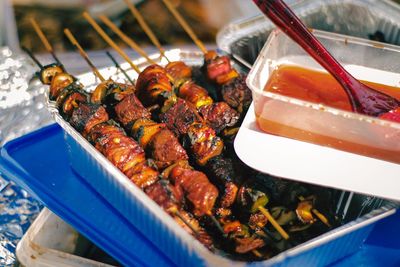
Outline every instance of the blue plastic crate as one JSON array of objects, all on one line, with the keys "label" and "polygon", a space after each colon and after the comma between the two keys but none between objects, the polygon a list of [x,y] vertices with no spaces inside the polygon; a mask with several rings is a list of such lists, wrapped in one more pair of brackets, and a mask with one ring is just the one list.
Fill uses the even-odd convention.
[{"label": "blue plastic crate", "polygon": [[[0,169],[4,174],[36,195],[49,208],[62,218],[124,265],[131,266],[169,266],[174,265],[162,251],[145,237],[141,232],[118,212],[81,177],[70,168],[62,129],[56,125],[52,125],[7,143],[1,150]],[[377,223],[375,228],[373,223],[363,227],[362,222],[359,228],[337,238],[308,250],[304,249],[303,253],[292,254],[288,251],[280,255],[274,263],[275,266],[322,266],[337,261],[333,266],[357,266],[362,263],[366,266],[380,266],[379,263],[385,263],[385,266],[399,266],[400,258],[400,231],[397,226],[400,221],[400,213]],[[340,255],[347,255],[357,252],[353,255],[338,261]],[[192,265],[200,265],[201,261],[192,260]],[[251,265],[266,265],[268,262],[254,263]],[[385,255],[384,259],[380,259],[378,255]],[[366,244],[362,246],[366,238]]]}]

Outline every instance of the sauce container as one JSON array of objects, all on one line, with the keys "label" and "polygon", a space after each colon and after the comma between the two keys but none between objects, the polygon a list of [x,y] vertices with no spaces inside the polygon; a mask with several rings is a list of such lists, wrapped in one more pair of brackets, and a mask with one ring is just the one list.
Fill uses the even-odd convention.
[{"label": "sauce container", "polygon": [[[400,124],[330,107],[330,106],[281,95],[282,94],[263,90],[272,73],[282,65],[299,66],[312,70],[325,71],[298,46],[279,30],[274,30],[260,53],[247,78],[247,83],[253,94],[253,109],[247,115],[243,128],[235,143],[236,152],[245,163],[261,171],[282,177],[395,199],[400,199],[400,193],[393,189],[397,186],[400,170]],[[400,48],[368,40],[314,30],[314,33],[340,63],[358,79],[400,88]],[[245,147],[258,148],[251,152],[245,151]],[[252,156],[253,151],[257,156]]]}]

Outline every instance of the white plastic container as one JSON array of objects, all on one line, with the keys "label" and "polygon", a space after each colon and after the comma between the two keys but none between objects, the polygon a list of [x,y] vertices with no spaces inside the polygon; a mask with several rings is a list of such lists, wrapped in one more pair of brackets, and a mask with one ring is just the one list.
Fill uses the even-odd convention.
[{"label": "white plastic container", "polygon": [[17,259],[22,266],[37,267],[68,267],[79,267],[87,266],[96,267],[110,267],[113,265],[110,265],[81,257],[72,254],[80,248],[89,246],[89,244],[79,244],[79,233],[49,210],[45,208],[33,223],[18,244],[16,251]]}]

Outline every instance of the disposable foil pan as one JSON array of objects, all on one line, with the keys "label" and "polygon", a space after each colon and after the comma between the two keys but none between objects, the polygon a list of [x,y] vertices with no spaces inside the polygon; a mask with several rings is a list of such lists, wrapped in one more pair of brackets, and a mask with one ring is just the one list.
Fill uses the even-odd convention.
[{"label": "disposable foil pan", "polygon": [[[394,203],[371,197],[340,191],[337,198],[337,216],[341,217],[348,223],[265,261],[248,263],[244,262],[234,261],[211,252],[175,223],[173,219],[167,214],[142,191],[138,188],[122,173],[113,165],[60,116],[52,101],[47,104],[53,117],[64,130],[64,136],[68,147],[70,164],[78,173],[133,225],[138,229],[174,262],[179,266],[232,266],[245,265],[256,266],[260,265],[293,266],[301,266],[324,265],[334,262],[344,256],[356,251],[362,244],[377,221],[396,212]],[[167,51],[167,55],[170,60],[181,60],[190,65],[201,65],[204,57],[201,53],[176,49]],[[88,90],[92,90],[98,82],[91,72],[78,77]],[[111,77],[117,81],[123,81],[125,77],[114,68],[108,68],[100,70],[104,77]],[[134,62],[142,69],[146,66],[145,60],[141,59]],[[138,76],[132,70],[127,73],[133,77]],[[158,60],[158,55],[153,55],[154,61]],[[152,259],[143,259],[151,263]],[[166,64],[165,60],[159,64]],[[125,69],[129,65],[123,65]]]},{"label": "disposable foil pan", "polygon": [[[400,45],[400,5],[388,0],[302,0],[292,5],[294,11],[308,27],[326,31],[385,42],[396,45]],[[248,18],[229,24],[220,31],[217,36],[217,44],[219,48],[231,54],[240,61],[249,66],[253,64],[274,26],[263,14],[255,17]]]}]

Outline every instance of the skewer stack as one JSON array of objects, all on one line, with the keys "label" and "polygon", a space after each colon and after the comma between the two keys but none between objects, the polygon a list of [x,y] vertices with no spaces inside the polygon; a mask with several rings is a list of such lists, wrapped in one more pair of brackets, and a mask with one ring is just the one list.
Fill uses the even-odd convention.
[{"label": "skewer stack", "polygon": [[[43,66],[31,55],[41,69],[41,80],[50,86],[50,98],[56,101],[63,117],[85,137],[134,183],[142,189],[183,227],[207,247],[211,249],[225,249],[235,257],[248,260],[258,260],[268,258],[273,250],[276,254],[274,244],[267,243],[277,234],[290,245],[291,241],[288,233],[269,211],[266,205],[277,200],[271,200],[271,192],[259,189],[253,181],[245,179],[238,174],[232,160],[224,154],[224,141],[216,134],[237,125],[238,117],[237,112],[243,113],[246,99],[242,98],[239,105],[229,105],[224,102],[216,102],[207,94],[207,90],[195,84],[191,79],[191,68],[182,62],[170,62],[160,44],[160,55],[166,58],[169,63],[165,68],[159,66],[127,36],[117,30],[115,25],[104,16],[100,19],[143,56],[152,65],[141,71],[88,14],[84,12],[84,16],[102,38],[120,54],[139,75],[135,86],[117,83],[103,77],[90,60],[71,32],[66,29],[65,34],[77,48],[101,82],[92,94],[86,93],[81,85],[70,75],[66,72],[37,24],[33,24],[41,39],[58,64],[51,66]],[[236,79],[243,79],[231,66],[228,58],[219,56],[214,52],[209,52],[197,37],[193,37],[205,56],[206,77],[221,86],[236,84]],[[299,195],[299,203],[296,209],[297,216],[290,221],[310,225],[316,221],[312,215],[316,215],[320,221],[330,227],[328,219],[315,208],[314,201]],[[222,120],[217,118],[218,124],[213,123],[212,119],[219,116],[208,116],[201,110],[219,103],[223,103],[222,113],[213,108],[209,115],[222,114]],[[210,180],[202,170],[206,170]],[[125,131],[120,128],[118,122],[122,125]],[[221,65],[224,69],[215,68]],[[145,23],[142,17],[141,24]],[[108,121],[112,117],[114,121]]]}]

